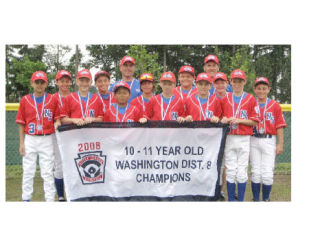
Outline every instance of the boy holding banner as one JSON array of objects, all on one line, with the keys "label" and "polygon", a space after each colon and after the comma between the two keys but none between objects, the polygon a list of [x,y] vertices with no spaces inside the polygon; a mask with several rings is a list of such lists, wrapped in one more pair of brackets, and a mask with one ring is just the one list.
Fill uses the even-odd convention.
[{"label": "boy holding banner", "polygon": [[191,66],[182,66],[179,71],[178,74],[178,78],[181,85],[181,86],[175,88],[173,92],[175,95],[179,95],[182,100],[184,100],[186,99],[193,94],[196,90],[195,86],[193,84],[194,78],[195,80],[195,75],[194,68]]},{"label": "boy holding banner", "polygon": [[172,72],[164,72],[160,79],[160,85],[162,89],[162,93],[152,97],[146,107],[146,117],[150,120],[157,121],[172,120],[177,121],[180,123],[184,121],[184,104],[181,98],[177,95],[173,94],[174,87],[176,86],[176,78]]},{"label": "boy holding banner", "polygon": [[186,118],[184,119],[188,122],[197,121],[209,121],[213,123],[217,123],[222,114],[220,101],[214,96],[209,97],[209,90],[211,87],[211,79],[209,75],[205,73],[199,73],[196,79],[196,84],[197,92],[191,95],[189,98],[185,99],[185,114]]},{"label": "boy holding banner", "polygon": [[244,71],[237,69],[231,72],[231,83],[234,93],[229,93],[221,100],[223,113],[222,123],[230,124],[231,130],[227,137],[225,147],[225,159],[226,173],[228,197],[228,201],[234,201],[236,182],[238,183],[238,201],[243,201],[244,199],[246,188],[246,184],[248,177],[248,166],[250,146],[250,137],[253,133],[253,126],[255,126],[259,120],[258,112],[256,106],[256,101],[254,97],[243,90],[247,80]]},{"label": "boy holding banner", "polygon": [[37,156],[39,155],[39,162],[46,201],[54,201],[55,195],[55,191],[53,174],[54,160],[53,140],[52,135],[54,132],[54,121],[58,119],[59,115],[59,110],[57,104],[52,95],[45,92],[45,90],[48,85],[47,75],[41,71],[33,72],[31,79],[31,85],[33,89],[33,93],[26,95],[21,99],[19,109],[17,114],[16,121],[19,127],[19,134],[20,142],[19,151],[22,158],[23,175],[22,184],[22,201],[31,201],[33,190],[33,180],[35,175],[36,169]]},{"label": "boy holding banner", "polygon": [[76,83],[79,88],[79,91],[71,93],[66,97],[66,101],[61,111],[60,115],[62,119],[61,120],[63,124],[70,124],[72,123],[78,126],[82,126],[94,122],[102,122],[103,114],[103,108],[102,104],[97,95],[89,92],[90,87],[92,82],[92,76],[89,70],[83,69],[77,73]]},{"label": "boy holding banner", "polygon": [[142,117],[142,113],[138,108],[136,105],[131,104],[128,102],[131,96],[130,86],[124,81],[120,81],[115,84],[114,88],[114,92],[117,103],[113,103],[104,115],[104,122],[136,122],[145,123],[146,119]]}]

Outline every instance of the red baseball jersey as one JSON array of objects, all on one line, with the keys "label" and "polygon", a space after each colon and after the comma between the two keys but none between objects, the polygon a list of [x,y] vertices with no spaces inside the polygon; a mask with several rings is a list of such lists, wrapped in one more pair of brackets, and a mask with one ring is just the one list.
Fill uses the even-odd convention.
[{"label": "red baseball jersey", "polygon": [[113,103],[117,103],[115,96],[114,98],[114,93],[110,91],[109,90],[109,94],[108,98],[104,99],[106,98],[104,98],[100,95],[98,95],[99,98],[102,104],[103,109],[103,113],[105,113],[108,108],[110,108],[111,104]]},{"label": "red baseball jersey", "polygon": [[146,116],[146,105],[148,104],[150,100],[149,99],[148,103],[145,100],[142,95],[140,96],[139,96],[135,98],[131,101],[131,105],[135,105],[139,110],[142,114],[144,116]]},{"label": "red baseball jersey", "polygon": [[[184,103],[181,98],[177,95],[172,95],[172,97],[171,101],[168,106],[163,100],[162,102],[162,94],[158,94],[158,95],[152,97],[146,107],[146,117],[150,120],[158,121],[165,120],[177,120],[178,117],[184,117]],[[160,115],[163,114],[163,116]]]},{"label": "red baseball jersey", "polygon": [[117,109],[117,104],[112,104],[110,108],[108,109],[104,115],[104,122],[138,122],[139,120],[142,116],[142,114],[139,109],[135,105],[131,104],[129,104],[128,109],[126,109],[125,113],[121,114],[120,113]]},{"label": "red baseball jersey", "polygon": [[[221,105],[224,118],[225,117],[229,118],[234,116],[236,118],[247,119],[259,122],[259,117],[258,112],[256,107],[257,105],[256,99],[250,94],[249,94],[245,92],[243,93],[243,97],[241,100],[240,105],[233,101],[233,93],[227,93],[227,94],[221,101]],[[235,125],[231,124],[230,129],[231,130],[229,134],[236,135],[252,135],[253,133],[253,127],[240,124]]]},{"label": "red baseball jersey", "polygon": [[174,87],[173,94],[180,96],[181,99],[184,100],[189,97],[196,92],[197,92],[197,88],[193,86],[193,87],[190,91],[186,93],[182,90],[181,86],[179,86],[175,88]]},{"label": "red baseball jersey", "polygon": [[26,134],[33,135],[51,134],[55,132],[54,127],[54,120],[58,119],[60,114],[59,112],[58,103],[51,94],[47,93],[44,96],[44,107],[43,102],[35,104],[33,94],[29,94],[25,96],[21,99],[19,108],[16,119],[16,123],[20,124],[25,125],[24,131]]},{"label": "red baseball jersey", "polygon": [[55,102],[56,101],[58,105],[59,111],[61,114],[62,107],[63,107],[65,103],[66,97],[62,97],[61,94],[59,97],[59,92],[55,92],[57,93],[53,94],[53,98]]},{"label": "red baseball jersey", "polygon": [[[259,123],[254,127],[256,128],[258,133],[265,134],[276,135],[277,133],[277,129],[280,128],[284,128],[287,126],[283,116],[283,114],[280,106],[279,103],[271,99],[268,99],[265,106],[263,107],[259,107]],[[266,111],[265,109],[266,106]]]},{"label": "red baseball jersey", "polygon": [[199,98],[198,94],[192,94],[190,97],[185,100],[185,116],[191,115],[193,119],[193,121],[203,121],[208,120],[208,121],[214,116],[218,117],[220,118],[222,114],[221,105],[221,103],[219,99],[214,95],[210,97],[209,98],[207,103],[201,104]]},{"label": "red baseball jersey", "polygon": [[103,106],[101,101],[97,95],[95,94],[90,93],[89,96],[89,100],[88,105],[86,110],[86,102],[81,99],[82,108],[83,109],[81,110],[81,106],[79,100],[79,96],[77,92],[73,92],[66,97],[64,106],[61,110],[60,115],[61,117],[78,118],[83,118],[82,113],[82,111],[83,110],[85,117],[92,117],[96,118],[99,117],[103,117]]}]

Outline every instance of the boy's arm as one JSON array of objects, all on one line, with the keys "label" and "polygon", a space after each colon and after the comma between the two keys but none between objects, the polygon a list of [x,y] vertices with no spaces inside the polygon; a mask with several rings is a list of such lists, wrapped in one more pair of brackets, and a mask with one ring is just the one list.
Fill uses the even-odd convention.
[{"label": "boy's arm", "polygon": [[284,132],[283,128],[277,128],[277,133],[278,143],[276,147],[276,155],[279,155],[283,153],[283,140],[284,142],[283,138]]},{"label": "boy's arm", "polygon": [[242,124],[248,126],[255,126],[259,123],[258,122],[248,119],[243,119],[237,118],[231,117],[233,118],[229,118],[229,122],[233,124]]},{"label": "boy's arm", "polygon": [[62,124],[75,124],[79,126],[85,125],[84,124],[84,120],[83,122],[82,118],[70,118],[67,116],[62,118],[61,119]]},{"label": "boy's arm", "polygon": [[18,124],[19,128],[19,138],[20,142],[19,147],[19,152],[21,156],[24,156],[25,154],[25,149],[24,140],[25,136],[24,129],[25,126],[21,124]]}]

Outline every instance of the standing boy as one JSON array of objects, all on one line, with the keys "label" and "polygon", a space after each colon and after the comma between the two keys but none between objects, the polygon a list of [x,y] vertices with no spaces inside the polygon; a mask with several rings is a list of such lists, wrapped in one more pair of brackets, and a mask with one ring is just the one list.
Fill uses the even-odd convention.
[{"label": "standing boy", "polygon": [[223,117],[221,122],[230,124],[231,130],[226,139],[225,152],[225,159],[226,173],[228,197],[228,201],[234,201],[236,180],[238,184],[238,201],[243,201],[244,199],[246,188],[246,184],[248,177],[247,171],[248,167],[250,144],[250,137],[253,132],[253,128],[259,121],[255,98],[251,95],[245,92],[244,91],[244,87],[247,81],[245,74],[242,70],[237,69],[231,72],[231,84],[233,89],[233,93],[228,93],[221,101],[222,105]]},{"label": "standing boy", "polygon": [[[56,78],[56,84],[58,87],[58,92],[53,95],[53,97],[58,104],[59,112],[61,112],[61,110],[64,104],[65,104],[65,100],[66,96],[70,94],[70,87],[72,83],[72,77],[70,73],[65,70],[61,70],[57,73]],[[65,201],[64,192],[64,184],[62,166],[61,156],[60,153],[57,143],[56,135],[54,134],[53,133],[54,151],[55,155],[54,170],[54,176],[55,184],[59,201]],[[55,123],[56,127],[61,124],[60,119]]]},{"label": "standing boy", "polygon": [[172,120],[177,121],[180,123],[184,121],[184,104],[181,98],[177,95],[173,94],[173,90],[176,85],[176,78],[172,72],[164,72],[160,79],[160,85],[162,89],[162,93],[152,97],[147,105],[146,110],[146,117],[150,120],[157,121]]},{"label": "standing boy", "polygon": [[114,93],[110,91],[109,92],[110,80],[110,74],[106,71],[99,71],[95,74],[94,81],[95,79],[95,84],[98,90],[98,95],[101,102],[103,106],[103,113],[105,113],[108,108],[110,108],[112,102],[115,102],[114,95]]},{"label": "standing boy", "polygon": [[[269,201],[273,182],[273,173],[276,155],[280,155],[283,151],[283,132],[286,125],[280,105],[275,101],[267,97],[270,91],[270,84],[267,78],[261,77],[255,80],[254,87],[254,91],[257,97],[257,100],[259,112],[259,121],[258,125],[254,127],[254,133],[250,141],[250,160],[252,167],[252,184],[251,184],[253,196],[253,201],[260,201],[260,196],[261,182],[262,184],[262,201]],[[278,137],[278,144],[275,142]]]},{"label": "standing boy", "polygon": [[45,197],[45,201],[54,201],[55,195],[55,191],[53,174],[54,158],[54,154],[52,134],[54,133],[54,122],[59,116],[59,111],[57,107],[57,102],[53,99],[52,95],[45,92],[48,82],[46,74],[41,71],[33,72],[31,79],[31,85],[33,89],[33,93],[26,95],[21,99],[19,109],[17,115],[16,122],[19,126],[19,132],[20,144],[19,151],[21,156],[23,156],[22,163],[23,170],[22,191],[22,197],[23,201],[31,201],[33,190],[33,181],[36,170],[36,165],[37,157],[39,154],[39,162],[41,175],[43,182]]},{"label": "standing boy", "polygon": [[70,124],[72,123],[81,126],[94,122],[101,122],[103,117],[103,107],[101,102],[98,96],[89,92],[90,87],[92,82],[92,76],[89,70],[83,69],[77,73],[76,83],[79,88],[79,91],[69,94],[66,98],[65,103],[61,111],[61,122],[64,124]]},{"label": "standing boy", "polygon": [[193,86],[193,82],[195,79],[195,75],[194,68],[191,66],[182,66],[179,71],[178,74],[178,79],[180,83],[181,86],[176,87],[173,91],[173,92],[175,95],[179,95],[182,100],[184,100],[189,97],[192,93],[196,91],[196,89],[194,85]]}]

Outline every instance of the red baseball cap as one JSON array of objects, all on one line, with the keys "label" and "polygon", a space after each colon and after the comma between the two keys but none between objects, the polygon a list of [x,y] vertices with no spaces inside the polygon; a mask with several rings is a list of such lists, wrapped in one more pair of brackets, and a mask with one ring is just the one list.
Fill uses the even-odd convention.
[{"label": "red baseball cap", "polygon": [[176,78],[174,74],[175,73],[169,72],[165,72],[161,75],[160,80],[161,81],[167,80],[172,82],[176,84]]},{"label": "red baseball cap", "polygon": [[219,65],[219,58],[218,60],[217,56],[213,55],[209,55],[205,58],[204,63],[205,64],[210,61],[214,61],[215,63]]},{"label": "red baseball cap", "polygon": [[191,73],[194,77],[195,75],[194,68],[191,66],[185,65],[187,66],[182,66],[179,71],[178,73],[181,73],[186,72]]},{"label": "red baseball cap", "polygon": [[87,78],[91,80],[92,80],[92,76],[89,70],[87,69],[84,69],[80,70],[77,74],[77,79],[82,78]]},{"label": "red baseball cap", "polygon": [[264,83],[268,85],[269,87],[270,85],[270,84],[267,78],[263,77],[260,77],[256,79],[254,83],[254,87],[255,86],[260,83]]},{"label": "red baseball cap", "polygon": [[109,78],[110,80],[110,74],[106,71],[102,71],[104,70],[100,71],[99,71],[95,74],[94,79],[96,81],[98,77],[103,76],[105,76]]},{"label": "red baseball cap", "polygon": [[227,76],[222,72],[219,72],[215,74],[213,78],[213,82],[214,82],[219,79],[223,80],[227,82],[228,82]]},{"label": "red baseball cap", "polygon": [[123,87],[128,89],[130,93],[131,91],[130,87],[127,82],[123,81],[118,81],[115,85],[113,89],[113,92],[117,92],[116,91],[119,87]]},{"label": "red baseball cap", "polygon": [[211,83],[211,79],[210,75],[206,74],[208,73],[202,72],[204,73],[200,73],[197,75],[196,82],[196,83],[202,80],[204,80],[210,83],[211,85],[212,81]]},{"label": "red baseball cap", "polygon": [[153,82],[154,80],[154,78],[152,74],[148,73],[144,73],[140,76],[139,80],[140,78],[140,83],[143,81],[149,81]]},{"label": "red baseball cap", "polygon": [[241,79],[246,80],[246,76],[244,72],[242,70],[238,69],[234,70],[233,70],[231,74],[230,79],[238,78]]},{"label": "red baseball cap", "polygon": [[64,70],[60,70],[60,72],[59,70],[56,76],[56,81],[60,79],[65,76],[70,78],[71,81],[72,77],[70,73],[68,71]]},{"label": "red baseball cap", "polygon": [[46,82],[47,84],[48,82],[48,81],[46,73],[42,71],[37,71],[33,73],[31,79],[32,83],[33,82],[36,80],[42,80]]},{"label": "red baseball cap", "polygon": [[127,62],[130,62],[135,65],[135,61],[132,57],[128,56],[124,56],[126,57],[123,57],[120,63],[120,66]]}]

